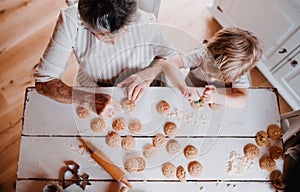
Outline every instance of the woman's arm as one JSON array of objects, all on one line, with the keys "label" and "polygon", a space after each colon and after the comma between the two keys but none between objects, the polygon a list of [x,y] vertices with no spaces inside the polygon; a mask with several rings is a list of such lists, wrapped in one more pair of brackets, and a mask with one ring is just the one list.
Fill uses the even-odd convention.
[{"label": "woman's arm", "polygon": [[59,102],[65,103],[68,104],[75,103],[79,104],[81,102],[78,100],[73,99],[73,91],[71,87],[70,87],[61,81],[63,80],[56,79],[54,79],[47,82],[36,82],[35,85],[36,89],[38,93],[48,97]]},{"label": "woman's arm", "polygon": [[99,115],[104,116],[102,117],[107,118],[111,116],[111,109],[112,99],[110,95],[102,93],[96,93],[90,92],[74,89],[75,88],[69,86],[64,83],[59,79],[54,79],[47,82],[36,82],[36,89],[38,93],[46,96],[52,99],[62,103],[70,104],[74,103],[75,104],[84,104],[89,108]]}]

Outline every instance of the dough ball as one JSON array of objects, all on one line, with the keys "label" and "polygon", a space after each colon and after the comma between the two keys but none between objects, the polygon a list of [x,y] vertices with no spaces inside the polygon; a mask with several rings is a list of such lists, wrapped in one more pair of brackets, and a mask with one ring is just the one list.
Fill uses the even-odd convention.
[{"label": "dough ball", "polygon": [[251,160],[252,160],[259,157],[260,155],[260,151],[258,147],[255,145],[250,143],[244,146],[244,153],[245,157]]},{"label": "dough ball", "polygon": [[156,135],[153,139],[153,146],[156,147],[160,148],[160,147],[164,146],[167,140],[166,139],[164,135],[162,134],[156,134]]},{"label": "dough ball", "polygon": [[117,133],[113,131],[111,131],[107,134],[106,138],[106,142],[109,147],[115,148],[121,145],[121,140],[122,140],[120,135]]},{"label": "dough ball", "polygon": [[125,170],[130,173],[136,172],[140,172],[144,171],[146,167],[146,163],[144,159],[141,157],[132,157],[134,158],[130,158],[125,161],[124,166]]},{"label": "dough ball", "polygon": [[136,141],[135,141],[134,137],[133,137],[129,135],[127,136],[126,137],[122,139],[121,145],[124,150],[129,151],[134,149],[136,145]]},{"label": "dough ball", "polygon": [[178,166],[180,167],[177,167],[176,173],[176,177],[180,180],[178,181],[185,182],[186,182],[186,171],[185,171],[183,166]]},{"label": "dough ball", "polygon": [[191,145],[187,145],[184,149],[184,156],[189,160],[193,160],[197,158],[199,153],[198,152],[197,148],[195,146]]},{"label": "dough ball", "polygon": [[123,99],[120,104],[122,109],[124,110],[124,112],[128,114],[133,112],[134,110],[135,112],[136,107],[135,103],[131,100],[125,99]]},{"label": "dough ball", "polygon": [[168,178],[174,178],[176,174],[176,166],[173,164],[169,162],[168,162],[164,164],[163,164],[162,168],[162,172],[165,177]]},{"label": "dough ball", "polygon": [[140,120],[136,119],[132,119],[129,121],[128,128],[132,133],[139,133],[142,129],[142,122]]},{"label": "dough ball", "polygon": [[85,119],[91,116],[91,112],[86,108],[82,106],[78,105],[80,106],[77,106],[76,110],[77,114],[81,119]]},{"label": "dough ball", "polygon": [[268,171],[271,172],[276,169],[277,166],[275,160],[267,156],[264,156],[260,158],[259,162],[260,168]]},{"label": "dough ball", "polygon": [[166,135],[170,138],[174,138],[176,136],[178,129],[176,124],[172,122],[166,122],[164,126],[164,131],[165,135]]},{"label": "dough ball", "polygon": [[126,122],[124,118],[120,117],[115,119],[114,120],[112,123],[112,128],[116,131],[120,131],[124,130],[126,126]]},{"label": "dough ball", "polygon": [[105,130],[106,126],[106,125],[105,121],[101,118],[96,118],[92,120],[90,125],[92,130],[97,133],[99,133]]},{"label": "dough ball", "polygon": [[203,171],[203,168],[201,164],[197,161],[191,161],[188,165],[188,170],[189,174],[193,177],[198,178],[200,177]]},{"label": "dough ball", "polygon": [[170,110],[170,106],[168,102],[164,100],[162,100],[158,102],[156,107],[158,112],[161,114],[167,114]]},{"label": "dough ball", "polygon": [[270,138],[275,140],[280,139],[280,138],[282,134],[281,129],[278,125],[272,124],[268,126],[267,129],[267,133]]},{"label": "dough ball", "polygon": [[175,155],[179,153],[181,149],[181,147],[178,141],[177,141],[173,139],[172,139],[168,141],[166,145],[166,148],[167,152],[168,152],[173,155]]},{"label": "dough ball", "polygon": [[147,159],[152,159],[156,157],[158,153],[157,147],[156,149],[152,144],[147,144],[144,146],[143,153],[144,157]]},{"label": "dough ball", "polygon": [[258,146],[270,146],[271,143],[269,139],[268,138],[268,134],[264,131],[259,131],[256,135],[255,140]]},{"label": "dough ball", "polygon": [[275,146],[271,146],[269,149],[270,156],[271,158],[276,160],[280,158],[281,157],[283,153],[283,149],[281,147],[277,146],[273,145]]}]

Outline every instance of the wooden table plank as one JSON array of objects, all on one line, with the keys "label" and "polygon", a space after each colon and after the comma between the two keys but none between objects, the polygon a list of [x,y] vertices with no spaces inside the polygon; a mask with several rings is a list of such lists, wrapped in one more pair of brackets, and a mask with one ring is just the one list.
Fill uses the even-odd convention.
[{"label": "wooden table plank", "polygon": [[[77,137],[82,136],[90,141],[120,167],[124,170],[123,165],[127,157],[142,156],[144,145],[152,142],[153,136],[158,133],[163,133],[163,125],[168,121],[175,122],[180,129],[176,137],[183,149],[186,145],[191,144],[197,147],[200,153],[197,159],[203,166],[204,170],[200,178],[193,178],[187,173],[187,183],[180,183],[177,178],[167,179],[161,174],[161,166],[166,162],[170,161],[176,166],[182,165],[187,171],[187,166],[190,161],[185,158],[182,152],[175,156],[170,155],[165,148],[160,148],[157,158],[150,160],[146,160],[147,166],[146,171],[139,173],[126,173],[126,177],[138,188],[148,191],[156,191],[160,189],[174,191],[200,191],[201,186],[210,191],[236,191],[238,185],[238,191],[262,191],[272,191],[268,172],[259,168],[258,158],[251,162],[244,161],[243,148],[247,143],[255,143],[254,135],[261,130],[265,130],[270,123],[280,125],[280,117],[278,108],[276,91],[269,89],[250,89],[248,105],[243,109],[233,109],[225,107],[218,111],[213,111],[207,106],[199,111],[191,108],[188,103],[177,90],[171,87],[151,87],[140,101],[136,103],[137,109],[131,114],[120,113],[116,117],[123,117],[128,121],[133,118],[139,118],[143,123],[143,129],[141,133],[137,134],[130,133],[127,128],[119,134],[123,137],[130,134],[134,136],[137,142],[136,150],[127,153],[120,147],[112,149],[105,144],[105,135],[112,130],[111,124],[113,119],[106,120],[107,127],[105,131],[99,134],[94,133],[90,128],[90,121],[98,116],[94,114],[85,120],[78,118],[76,111],[76,105],[70,105],[59,103],[38,94],[34,88],[27,89],[24,114],[24,120],[17,177],[17,191],[28,189],[35,190],[50,182],[60,181],[67,162],[73,161],[80,165],[80,174],[87,173],[94,185],[89,190],[115,191],[119,184],[112,182],[112,178],[91,158],[89,153],[81,147]],[[250,166],[242,172],[227,172],[231,152],[236,152],[235,163],[243,161],[242,167]],[[123,90],[119,88],[99,88],[85,90],[109,93],[118,101],[124,98]],[[167,100],[171,106],[171,113],[164,117],[156,111],[156,103],[161,100]],[[283,159],[276,160],[278,169],[282,171]],[[267,147],[261,147],[261,156],[268,153]],[[281,140],[276,141],[272,140],[272,144],[281,145]],[[166,189],[166,185],[171,186]],[[234,188],[232,183],[236,184]]]},{"label": "wooden table plank", "polygon": [[[236,192],[251,192],[255,191],[272,192],[274,191],[270,182],[225,182],[219,181],[218,183],[210,182],[188,182],[184,183],[176,182],[171,182],[167,184],[160,182],[152,182],[146,181],[144,182],[132,182],[134,187],[132,191],[135,192],[181,192],[185,191],[190,192]],[[41,192],[44,186],[48,184],[57,183],[54,181],[34,181],[25,180],[21,181],[18,181],[16,188],[18,192]],[[88,186],[85,191],[89,192],[102,190],[100,192],[117,192],[120,187],[118,183],[114,182],[101,182],[91,181],[91,186]],[[68,192],[76,192],[75,190],[81,191],[78,186],[74,185],[64,191]]]},{"label": "wooden table plank", "polygon": [[[125,117],[127,121],[132,118],[138,118],[143,122],[144,126],[143,130],[139,135],[147,136],[156,134],[157,130],[161,129],[167,120],[176,122],[180,128],[177,136],[228,136],[253,137],[260,130],[266,130],[267,126],[271,124],[275,124],[280,125],[280,116],[278,108],[276,93],[271,89],[250,89],[248,105],[243,109],[234,109],[227,107],[215,112],[206,105],[204,109],[198,111],[190,107],[187,101],[181,95],[178,90],[170,87],[159,88],[155,87],[150,87],[141,100],[136,103],[137,107],[136,111],[130,114],[126,114],[122,113],[117,116]],[[61,104],[48,98],[38,94],[34,89],[28,89],[27,94],[27,99],[25,103],[23,135],[76,135],[103,136],[107,133],[96,134],[91,131],[89,127],[91,120],[98,116],[94,113],[90,118],[83,120],[76,115],[76,105]],[[156,103],[163,99],[167,101],[171,104],[171,115],[167,116],[160,115],[155,109]],[[89,89],[93,91],[109,93],[118,101],[124,98],[123,90],[119,88],[102,88],[98,89]],[[109,126],[107,130],[111,129],[111,125],[112,119],[108,119],[105,123]],[[183,116],[175,115],[176,111]],[[123,135],[128,133],[124,132]]]},{"label": "wooden table plank", "polygon": [[[80,166],[80,170],[90,175],[90,179],[108,180],[112,178],[93,160],[85,149],[79,147],[82,143],[75,137],[22,137],[21,143],[18,174],[18,179],[34,179],[38,178],[49,179],[61,179],[63,176],[59,174],[62,168],[66,166],[65,161],[74,161]],[[194,178],[187,174],[187,180],[228,180],[232,181],[247,180],[257,181],[255,180],[265,181],[269,181],[269,172],[260,169],[258,159],[254,160],[251,167],[249,162],[244,162],[242,166],[250,166],[250,168],[239,174],[226,172],[230,154],[233,151],[240,155],[240,159],[236,159],[236,163],[243,158],[243,147],[248,143],[255,143],[254,138],[195,138],[191,139],[185,138],[175,138],[180,143],[182,150],[186,145],[191,144],[197,147],[200,153],[197,159],[203,166],[203,172],[200,178]],[[144,172],[136,173],[127,173],[126,176],[129,180],[177,180],[176,178],[170,179],[165,178],[162,174],[161,169],[162,163],[171,162],[176,166],[182,165],[187,171],[187,166],[190,161],[185,158],[182,152],[175,156],[168,153],[164,147],[159,149],[157,158],[150,160],[146,160],[147,167]],[[127,152],[120,147],[116,148],[111,148],[106,145],[104,137],[86,138],[111,159],[117,165],[124,170],[123,165],[126,159],[130,157],[143,156],[143,148],[145,144],[152,142],[152,138],[136,138],[137,144],[136,149],[131,152]],[[276,160],[278,169],[282,170],[283,159]],[[266,148],[261,148],[261,155],[267,154]]]}]

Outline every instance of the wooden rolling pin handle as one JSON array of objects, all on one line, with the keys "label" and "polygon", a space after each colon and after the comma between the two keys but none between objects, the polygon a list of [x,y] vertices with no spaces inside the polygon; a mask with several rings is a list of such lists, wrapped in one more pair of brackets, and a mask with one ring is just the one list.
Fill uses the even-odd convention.
[{"label": "wooden rolling pin handle", "polygon": [[117,181],[119,182],[123,182],[125,184],[130,188],[132,188],[132,185],[128,182],[124,176],[125,176],[125,173],[109,159],[107,159],[109,158],[100,151],[98,150],[91,154],[92,158],[108,173]]},{"label": "wooden rolling pin handle", "polygon": [[130,188],[130,189],[134,187],[128,182],[128,181],[124,176],[121,180],[121,182],[122,182]]}]

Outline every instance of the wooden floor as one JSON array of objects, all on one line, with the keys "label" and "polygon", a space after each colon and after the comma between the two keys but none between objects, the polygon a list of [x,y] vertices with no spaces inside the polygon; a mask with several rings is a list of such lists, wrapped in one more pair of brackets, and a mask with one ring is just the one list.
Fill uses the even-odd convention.
[{"label": "wooden floor", "polygon": [[[37,63],[46,46],[53,28],[60,9],[66,6],[64,0],[1,0],[0,3],[0,98],[0,191],[7,192],[14,191],[16,177],[22,122],[25,88],[29,86],[34,86],[33,73],[33,68]],[[162,0],[160,11],[158,18],[160,23],[176,27],[189,33],[201,41],[213,35],[217,30],[221,28],[217,22],[212,18],[206,7],[211,0]],[[254,86],[263,87],[272,87],[259,71],[255,68],[251,73]],[[282,114],[292,109],[280,98],[280,108]],[[65,78],[70,80],[71,74],[75,71],[76,67],[70,66]]]}]

